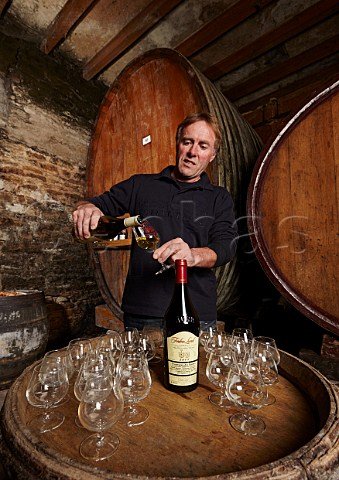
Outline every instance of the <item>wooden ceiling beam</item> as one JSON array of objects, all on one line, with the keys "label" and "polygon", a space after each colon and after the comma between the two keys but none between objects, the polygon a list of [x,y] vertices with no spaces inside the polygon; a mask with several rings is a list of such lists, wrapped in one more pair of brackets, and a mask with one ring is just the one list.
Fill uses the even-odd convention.
[{"label": "wooden ceiling beam", "polygon": [[110,41],[95,55],[84,65],[83,76],[86,80],[89,80],[99,73],[128,48],[159,21],[179,4],[184,0],[151,0],[149,4],[136,16]]},{"label": "wooden ceiling beam", "polygon": [[252,76],[247,80],[238,84],[234,87],[222,91],[223,95],[231,101],[234,101],[240,98],[242,98],[264,87],[290,75],[329,56],[338,52],[337,46],[339,41],[339,35],[330,38],[310,49],[294,57],[280,63],[272,68],[262,72],[256,76]]},{"label": "wooden ceiling beam", "polygon": [[265,6],[275,0],[240,0],[229,8],[219,16],[212,20],[208,23],[203,25],[200,29],[188,37],[174,48],[187,57],[191,56],[222,35],[243,21],[250,16],[256,13]]},{"label": "wooden ceiling beam", "polygon": [[322,68],[317,72],[312,74],[312,77],[306,76],[295,81],[270,93],[257,98],[254,100],[245,104],[238,106],[239,113],[244,114],[256,110],[269,102],[273,99],[278,98],[285,97],[292,94],[297,91],[303,89],[314,90],[320,87],[318,85],[326,85],[332,77],[338,77],[338,65],[335,63],[323,68]]},{"label": "wooden ceiling beam", "polygon": [[0,17],[1,15],[4,10],[6,6],[9,2],[9,0],[0,0]]},{"label": "wooden ceiling beam", "polygon": [[45,37],[41,43],[40,47],[41,51],[47,54],[51,52],[61,40],[64,40],[69,32],[89,8],[99,0],[68,0],[54,20],[47,29]]},{"label": "wooden ceiling beam", "polygon": [[288,40],[305,30],[310,28],[338,11],[338,0],[320,0],[315,4],[296,15],[274,29],[259,37],[255,40],[219,62],[211,66],[204,71],[204,75],[212,81],[214,81],[224,75]]}]

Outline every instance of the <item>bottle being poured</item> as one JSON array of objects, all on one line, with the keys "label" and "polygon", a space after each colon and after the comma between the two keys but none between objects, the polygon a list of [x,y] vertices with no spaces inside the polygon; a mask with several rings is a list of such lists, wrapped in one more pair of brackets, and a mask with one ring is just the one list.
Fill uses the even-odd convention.
[{"label": "bottle being poured", "polygon": [[105,215],[99,218],[98,224],[96,228],[90,231],[91,235],[87,238],[83,240],[77,239],[80,243],[85,243],[92,244],[96,248],[106,248],[114,245],[114,240],[117,235],[128,227],[132,227],[142,225],[142,220],[139,215],[135,216],[122,218]]}]

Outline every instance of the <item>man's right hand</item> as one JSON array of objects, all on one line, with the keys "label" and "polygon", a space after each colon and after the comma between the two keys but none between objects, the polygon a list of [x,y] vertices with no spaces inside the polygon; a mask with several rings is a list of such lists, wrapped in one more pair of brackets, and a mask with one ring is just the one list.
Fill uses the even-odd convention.
[{"label": "man's right hand", "polygon": [[74,230],[75,236],[79,239],[83,240],[87,238],[91,235],[90,231],[96,228],[100,217],[104,215],[102,211],[93,204],[92,203],[83,201],[78,203],[76,209],[72,214]]}]

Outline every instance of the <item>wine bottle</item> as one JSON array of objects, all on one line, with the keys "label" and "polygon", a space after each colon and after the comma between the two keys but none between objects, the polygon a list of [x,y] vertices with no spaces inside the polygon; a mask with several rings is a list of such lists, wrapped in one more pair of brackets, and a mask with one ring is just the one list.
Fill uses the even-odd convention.
[{"label": "wine bottle", "polygon": [[131,227],[142,224],[142,220],[140,216],[135,216],[131,217],[119,218],[106,215],[100,217],[96,228],[90,231],[91,233],[90,237],[79,241],[82,243],[94,243],[98,245],[102,244],[104,246],[109,242],[111,242],[120,232],[126,228]]},{"label": "wine bottle", "polygon": [[198,316],[189,295],[187,280],[187,264],[186,260],[175,260],[176,276],[176,282],[173,296],[164,318],[164,383],[166,388],[175,392],[188,392],[194,390],[198,385],[199,363],[199,342],[200,324]]}]

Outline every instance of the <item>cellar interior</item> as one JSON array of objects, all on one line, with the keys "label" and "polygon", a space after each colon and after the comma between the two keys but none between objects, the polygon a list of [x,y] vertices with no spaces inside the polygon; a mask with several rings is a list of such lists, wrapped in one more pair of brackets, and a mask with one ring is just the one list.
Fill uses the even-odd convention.
[{"label": "cellar interior", "polygon": [[[86,247],[74,241],[72,234],[71,214],[75,204],[86,195],[88,151],[100,106],[107,92],[121,72],[137,57],[154,48],[173,49],[185,57],[231,102],[260,138],[264,148],[281,129],[287,120],[317,93],[338,79],[338,5],[332,0],[272,0],[247,1],[241,0],[192,0],[161,2],[146,0],[101,0],[81,2],[66,0],[1,0],[0,5],[0,113],[1,203],[2,207],[0,249],[1,262],[0,287],[1,291],[40,290],[45,295],[49,325],[48,349],[63,346],[71,339],[86,334],[93,334],[106,330],[96,320],[96,307],[105,303],[95,277]],[[275,337],[280,348],[307,361],[323,371],[333,380],[338,379],[338,321],[328,329],[324,323],[319,324],[286,299],[268,277],[253,252],[249,257],[251,276],[243,287],[249,295],[219,316],[228,332],[235,326],[250,326],[255,334]],[[333,239],[334,261],[338,258],[337,239]]]}]

